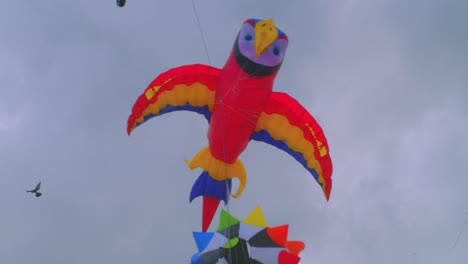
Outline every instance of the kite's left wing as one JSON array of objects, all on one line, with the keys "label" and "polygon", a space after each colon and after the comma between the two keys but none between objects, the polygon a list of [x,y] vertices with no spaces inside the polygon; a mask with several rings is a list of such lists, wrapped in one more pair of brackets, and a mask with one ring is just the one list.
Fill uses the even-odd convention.
[{"label": "kite's left wing", "polygon": [[159,75],[147,88],[143,94],[138,98],[132,109],[132,112],[128,120],[127,133],[129,134],[137,127],[153,117],[161,115],[169,112],[185,110],[195,112],[204,115],[209,122],[212,109],[214,104],[215,92],[220,74],[220,70],[210,66],[198,64],[177,67]]},{"label": "kite's left wing", "polygon": [[299,104],[295,99],[284,93],[274,92],[267,103],[257,123],[256,130],[251,139],[265,142],[285,151],[292,156],[306,168],[314,177],[321,186],[326,199],[328,200],[332,186],[332,182],[331,178],[332,172],[332,164],[329,152],[328,144],[324,134],[320,126],[304,107]]}]

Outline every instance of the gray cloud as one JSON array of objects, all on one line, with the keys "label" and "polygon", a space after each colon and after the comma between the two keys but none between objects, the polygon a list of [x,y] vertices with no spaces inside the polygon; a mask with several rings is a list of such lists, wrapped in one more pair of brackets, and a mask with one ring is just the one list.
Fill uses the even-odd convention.
[{"label": "gray cloud", "polygon": [[[222,68],[240,24],[248,17],[273,17],[290,38],[288,54],[276,81],[275,89],[287,92],[298,99],[320,122],[328,138],[334,165],[334,185],[330,201],[326,203],[316,183],[291,157],[264,144],[252,142],[241,156],[249,175],[249,181],[242,198],[232,201],[229,210],[242,219],[257,205],[261,205],[270,225],[290,224],[290,239],[303,239],[308,246],[301,256],[304,263],[461,263],[467,262],[468,231],[462,234],[457,246],[450,252],[468,211],[465,161],[468,156],[467,85],[468,34],[465,24],[466,2],[455,1],[364,1],[357,3],[334,1],[275,3],[270,1],[196,2],[212,65]],[[0,10],[1,35],[0,61],[0,173],[3,182],[0,194],[0,263],[11,263],[187,263],[196,249],[190,232],[200,228],[201,201],[188,204],[188,193],[199,172],[188,170],[182,160],[190,158],[206,145],[206,120],[191,113],[175,113],[152,120],[127,137],[125,130],[127,118],[135,99],[158,73],[183,64],[208,63],[191,2],[129,0],[125,9],[116,8],[113,2],[11,1]],[[44,197],[35,199],[24,192],[39,181],[43,182]]]}]

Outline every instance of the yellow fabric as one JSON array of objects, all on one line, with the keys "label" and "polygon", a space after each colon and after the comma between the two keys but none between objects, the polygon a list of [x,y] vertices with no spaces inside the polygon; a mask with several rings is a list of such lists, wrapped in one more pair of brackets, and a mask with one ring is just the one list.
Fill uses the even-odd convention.
[{"label": "yellow fabric", "polygon": [[210,177],[218,181],[222,181],[228,179],[238,178],[240,184],[236,194],[232,195],[232,197],[237,198],[239,197],[245,187],[247,177],[246,172],[244,166],[238,158],[233,164],[226,163],[213,157],[208,146],[196,154],[192,161],[185,161],[190,169],[201,168],[209,173]]},{"label": "yellow fabric", "polygon": [[151,100],[159,89],[166,84],[172,80],[172,78],[169,78],[165,81],[164,81],[162,85],[158,85],[151,88],[152,89],[147,89],[145,92],[145,98],[146,96],[147,100]]},{"label": "yellow fabric", "polygon": [[242,222],[249,225],[259,227],[267,227],[268,225],[260,206],[257,206]]},{"label": "yellow fabric", "polygon": [[[215,91],[210,90],[206,85],[197,82],[190,85],[180,84],[175,85],[172,90],[165,91],[160,94],[155,102],[149,105],[143,112],[142,116],[135,121],[139,124],[144,121],[144,117],[150,114],[157,115],[160,110],[170,105],[175,106],[182,106],[188,103],[189,104],[195,107],[199,107],[208,106],[210,112],[212,111],[215,99]],[[154,97],[154,96],[161,86],[156,86],[151,89],[148,89],[145,93],[145,97],[149,100]],[[170,82],[168,80],[164,83]]]},{"label": "yellow fabric", "polygon": [[265,20],[259,21],[255,24],[255,40],[254,45],[256,53],[256,57],[260,56],[262,54],[267,51],[269,46],[278,38],[278,31],[274,24],[274,23],[273,19],[269,19]]},{"label": "yellow fabric", "polygon": [[[322,170],[320,165],[314,154],[315,149],[311,142],[308,141],[304,136],[304,131],[298,127],[290,124],[288,120],[285,116],[278,114],[267,114],[263,112],[257,122],[256,131],[266,130],[274,140],[280,140],[285,142],[290,149],[303,155],[307,163],[307,167],[314,169],[319,176],[319,182],[324,185],[325,182],[322,176]],[[322,149],[326,150],[324,147]]]}]

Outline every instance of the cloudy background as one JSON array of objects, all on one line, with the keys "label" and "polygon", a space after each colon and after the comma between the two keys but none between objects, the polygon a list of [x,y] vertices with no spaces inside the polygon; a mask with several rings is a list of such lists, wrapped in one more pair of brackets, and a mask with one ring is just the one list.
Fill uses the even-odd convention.
[{"label": "cloudy background", "polygon": [[[290,43],[286,58],[275,84],[275,90],[286,92],[299,100],[320,122],[328,138],[334,165],[334,184],[330,201],[326,202],[313,178],[288,155],[263,143],[252,142],[241,156],[249,175],[248,185],[241,198],[232,202],[229,211],[243,219],[256,205],[261,205],[270,225],[290,224],[290,239],[302,239],[308,245],[301,255],[304,264],[381,263],[468,263],[468,226],[463,230],[463,224],[468,214],[468,182],[466,165],[468,160],[468,2],[463,0],[365,1],[328,0],[306,1],[236,1],[196,0],[212,66],[222,67],[242,22],[247,18],[274,18],[277,25],[289,35]],[[183,160],[192,158],[206,144],[207,124],[203,117],[189,112],[179,112],[153,119],[129,137],[126,133],[126,121],[135,100],[157,74],[179,65],[208,62],[191,1],[149,0],[129,0],[125,8],[116,7],[114,1],[15,0],[2,2],[0,13],[0,263],[11,264],[42,263],[54,264],[111,263],[188,263],[196,249],[191,233],[201,227],[201,200],[188,204],[188,193],[200,171],[189,171]],[[24,192],[42,180],[44,195],[38,199]]]}]

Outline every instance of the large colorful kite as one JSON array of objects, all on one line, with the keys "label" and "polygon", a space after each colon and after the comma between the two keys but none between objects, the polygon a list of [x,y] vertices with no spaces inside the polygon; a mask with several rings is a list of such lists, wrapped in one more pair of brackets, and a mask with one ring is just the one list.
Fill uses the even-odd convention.
[{"label": "large colorful kite", "polygon": [[300,260],[299,253],[304,249],[305,245],[302,241],[288,241],[288,225],[284,225],[273,227],[268,227],[266,220],[260,207],[256,207],[247,218],[241,221],[234,217],[224,210],[221,211],[219,225],[216,232],[192,232],[199,252],[193,255],[191,261],[192,264],[218,264],[216,263],[235,264],[245,263],[254,264],[297,264]]},{"label": "large colorful kite", "polygon": [[209,122],[208,137],[209,145],[198,153],[192,160],[187,162],[190,169],[200,168],[204,170],[193,185],[190,196],[190,201],[203,195],[202,230],[207,231],[221,199],[227,205],[231,187],[231,179],[237,178],[240,184],[236,193],[231,196],[238,198],[246,185],[246,172],[242,163],[238,158],[252,139],[270,144],[290,154],[312,174],[321,187],[327,201],[332,187],[332,165],[327,141],[320,126],[304,107],[287,94],[272,91],[274,80],[283,61],[288,43],[288,38],[280,29],[276,28],[272,19],[265,20],[249,19],[244,22],[234,43],[233,49],[223,69],[197,64],[178,67],[161,74],[150,84],[134,105],[128,121],[127,131],[129,135],[137,127],[153,117],[174,111],[187,110],[204,115]]}]

